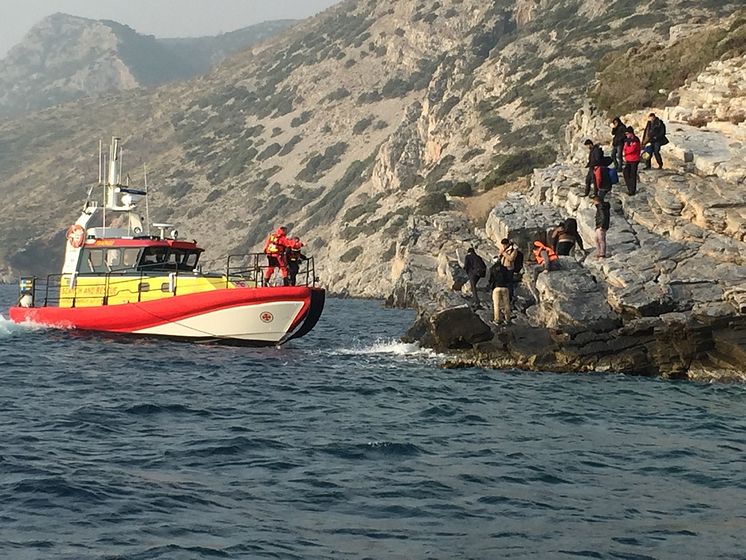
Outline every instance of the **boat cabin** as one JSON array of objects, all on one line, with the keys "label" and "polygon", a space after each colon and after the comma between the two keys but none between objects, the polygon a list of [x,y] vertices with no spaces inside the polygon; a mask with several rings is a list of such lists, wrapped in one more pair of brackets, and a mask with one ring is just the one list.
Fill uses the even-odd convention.
[{"label": "boat cabin", "polygon": [[194,242],[148,237],[128,239],[124,238],[96,239],[85,244],[81,249],[76,271],[82,275],[100,274],[127,275],[160,274],[178,272],[193,272],[196,268],[203,250]]}]

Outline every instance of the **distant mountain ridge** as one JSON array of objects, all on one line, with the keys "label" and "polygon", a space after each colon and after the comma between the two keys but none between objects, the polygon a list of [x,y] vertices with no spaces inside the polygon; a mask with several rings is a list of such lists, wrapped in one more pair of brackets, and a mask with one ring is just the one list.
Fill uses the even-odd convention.
[{"label": "distant mountain ridge", "polygon": [[155,86],[171,81],[187,79],[204,73],[231,54],[256,44],[294,25],[295,20],[282,20],[266,22],[212,37],[161,39],[138,33],[128,26],[109,20],[95,20],[58,13],[46,18],[34,26],[20,43],[12,48],[4,59],[0,60],[0,117],[7,117],[45,108],[82,97]]}]

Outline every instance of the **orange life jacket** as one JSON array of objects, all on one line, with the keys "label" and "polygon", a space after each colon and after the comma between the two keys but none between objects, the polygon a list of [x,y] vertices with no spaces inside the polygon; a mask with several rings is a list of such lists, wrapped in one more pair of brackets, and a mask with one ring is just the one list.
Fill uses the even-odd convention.
[{"label": "orange life jacket", "polygon": [[268,238],[266,242],[264,250],[265,254],[272,255],[282,254],[286,245],[286,237],[284,233],[278,230],[278,232],[271,233]]},{"label": "orange life jacket", "polygon": [[536,248],[533,252],[536,262],[540,265],[544,265],[544,260],[541,254],[544,251],[546,251],[549,257],[550,262],[557,261],[558,257],[552,248],[547,246],[539,241],[535,241],[534,244]]}]

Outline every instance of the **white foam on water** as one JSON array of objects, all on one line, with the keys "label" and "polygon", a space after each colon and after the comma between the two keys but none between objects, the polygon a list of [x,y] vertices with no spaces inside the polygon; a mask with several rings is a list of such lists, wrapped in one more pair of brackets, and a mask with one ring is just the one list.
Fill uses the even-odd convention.
[{"label": "white foam on water", "polygon": [[338,349],[331,353],[341,355],[388,355],[411,358],[413,357],[422,358],[436,358],[440,356],[431,349],[422,348],[416,343],[407,343],[397,340],[391,340],[379,339],[369,345],[362,345]]},{"label": "white foam on water", "polygon": [[8,319],[6,319],[4,315],[0,314],[0,337],[5,337],[17,335],[27,332],[43,330],[45,328],[40,325],[28,322],[24,323],[16,323]]}]

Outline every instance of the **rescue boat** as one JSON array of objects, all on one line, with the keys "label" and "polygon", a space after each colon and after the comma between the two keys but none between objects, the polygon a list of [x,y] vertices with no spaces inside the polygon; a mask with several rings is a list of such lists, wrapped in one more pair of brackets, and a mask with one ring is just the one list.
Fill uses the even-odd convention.
[{"label": "rescue boat", "polygon": [[[265,286],[266,257],[263,253],[226,255],[224,267],[216,272],[205,271],[201,262],[203,250],[196,242],[182,239],[172,225],[164,223],[149,224],[146,176],[144,189],[122,184],[122,148],[120,138],[113,138],[107,156],[99,146],[99,186],[103,191],[102,203],[91,196],[96,187],[90,189],[80,217],[67,231],[63,266],[60,274],[49,274],[46,278],[24,277],[20,279],[18,303],[9,310],[10,319],[17,323],[31,323],[53,328],[162,337],[200,342],[258,346],[278,345],[307,334],[317,323],[324,309],[325,291],[318,287],[313,258],[304,261],[298,273],[296,286]],[[146,217],[141,216],[137,204],[145,199]]]}]

